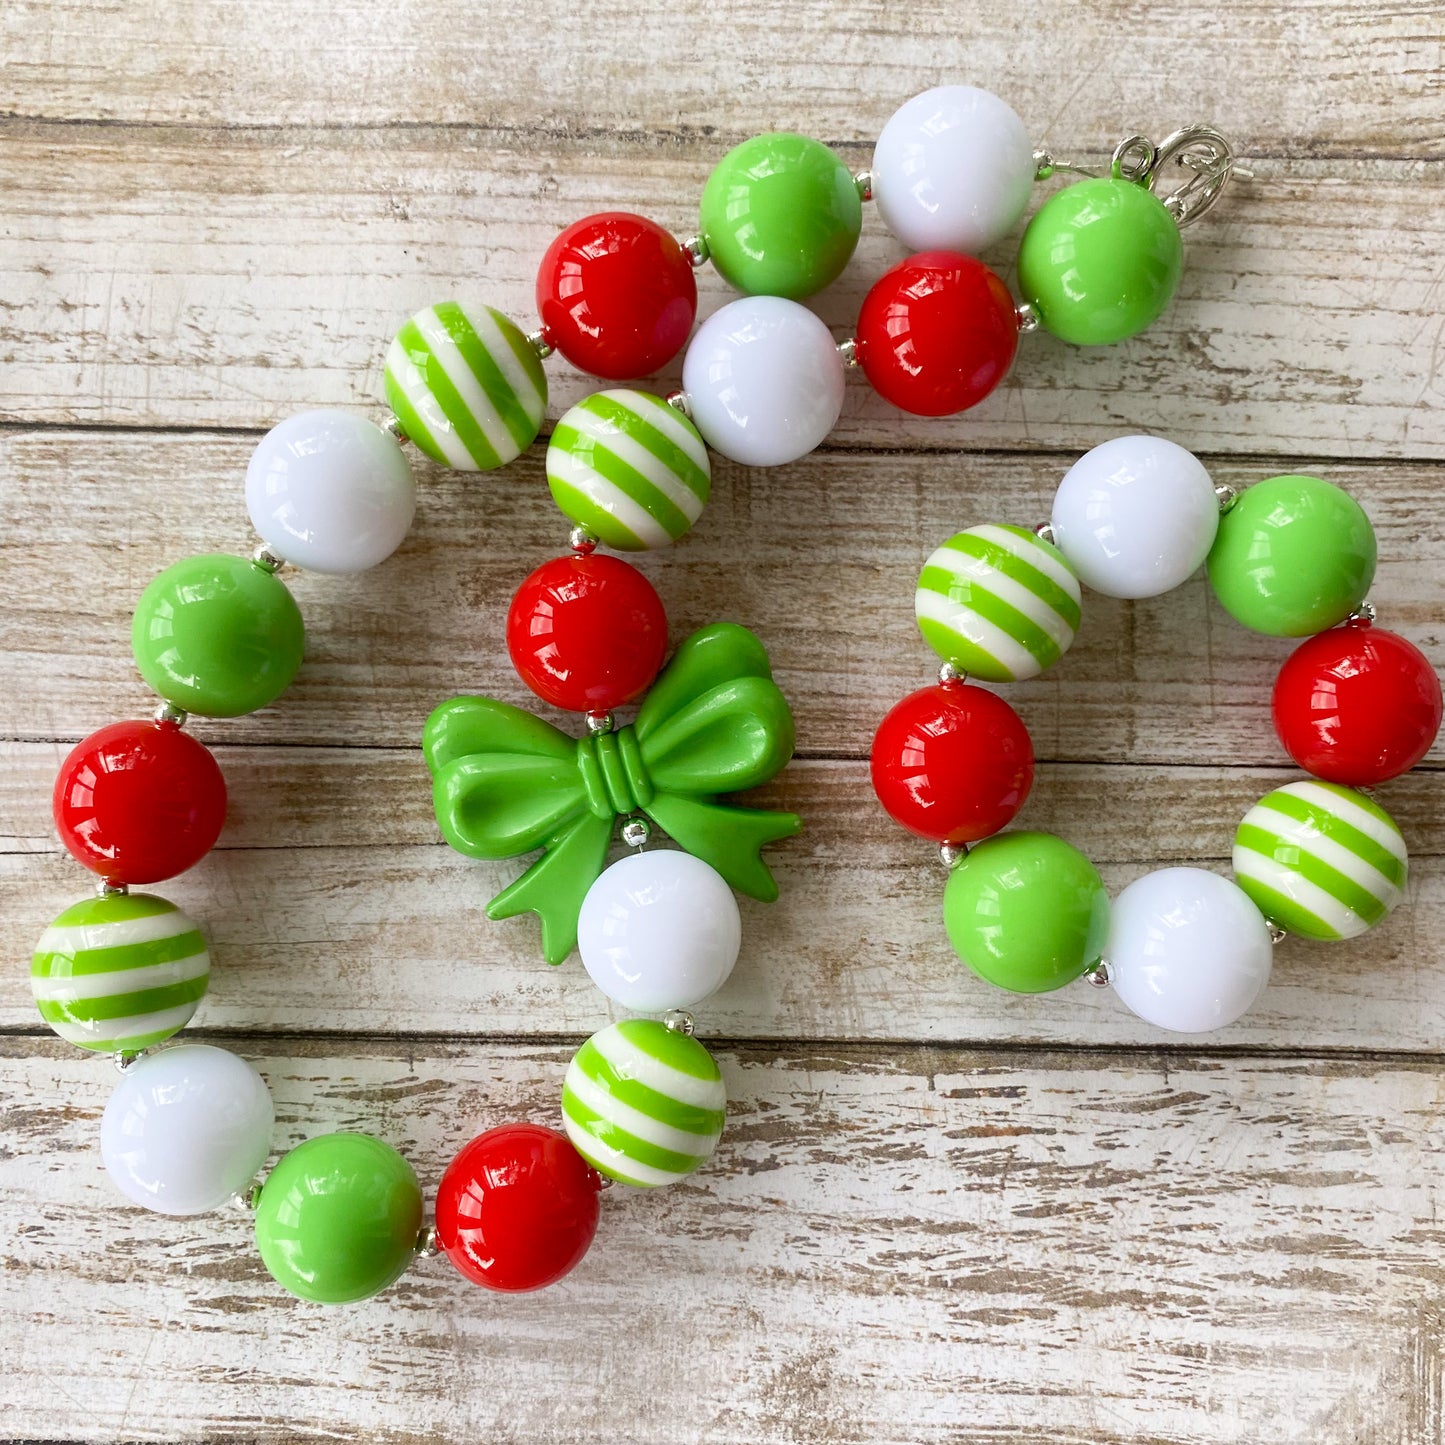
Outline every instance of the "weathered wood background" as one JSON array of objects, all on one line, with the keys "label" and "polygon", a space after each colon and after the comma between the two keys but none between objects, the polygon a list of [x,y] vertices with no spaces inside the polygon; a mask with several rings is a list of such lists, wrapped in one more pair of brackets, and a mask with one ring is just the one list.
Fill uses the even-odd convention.
[{"label": "weathered wood background", "polygon": [[[1086,985],[1031,1000],[989,991],[952,959],[939,923],[940,870],[872,805],[863,758],[876,718],[933,667],[909,617],[916,566],[946,532],[982,519],[1037,521],[1071,457],[1121,430],[1157,430],[1206,455],[1222,481],[1316,469],[1356,491],[1379,528],[1381,617],[1445,663],[1445,19],[1437,3],[917,4],[459,3],[455,0],[12,0],[0,14],[0,748],[0,1100],[1,1434],[33,1440],[969,1442],[973,1445],[1440,1441],[1445,1425],[1445,1241],[1440,1059],[1445,1040],[1445,839],[1438,750],[1422,772],[1386,788],[1416,859],[1408,903],[1371,937],[1332,949],[1289,943],[1257,1010],[1222,1036],[1189,1042],[1143,1028]],[[101,1172],[95,1138],[112,1071],[51,1039],[30,1011],[25,962],[39,929],[89,885],[52,836],[47,790],[70,742],[149,703],[129,660],[127,613],[147,578],[187,551],[250,546],[240,483],[249,448],[275,419],[318,403],[378,412],[384,344],[412,308],[454,295],[529,317],[533,267],[556,228],[594,208],[640,209],[686,235],[707,169],[728,146],[763,128],[797,128],[834,143],[855,167],[899,100],[949,78],[998,89],[1056,153],[1098,158],[1124,133],[1215,120],[1258,172],[1189,235],[1183,293],[1147,337],[1087,355],[1035,335],[1006,387],[973,415],[935,423],[898,418],[854,381],[833,445],[781,472],[716,465],[714,502],[684,545],[647,561],[678,635],[726,610],[765,637],[798,715],[800,758],[769,792],[807,815],[807,831],[775,851],[785,902],[745,908],[745,956],[701,1022],[725,1062],[733,1116],[715,1165],[669,1192],[609,1195],[596,1248],[564,1284],[529,1298],[487,1297],[433,1259],[373,1303],[332,1312],[286,1298],[261,1270],[241,1214],[173,1222],[122,1205]],[[210,927],[216,974],[198,1025],[257,1061],[277,1094],[280,1146],[337,1125],[374,1131],[402,1148],[429,1183],[473,1132],[516,1116],[552,1121],[567,1053],[609,1014],[578,968],[541,965],[532,920],[485,926],[478,908],[511,869],[470,864],[439,844],[416,743],[428,708],[456,690],[523,698],[502,654],[503,607],[516,580],[561,541],[536,452],[500,475],[462,478],[421,462],[417,528],[395,559],[360,579],[295,578],[309,629],[308,663],[282,704],[244,722],[196,725],[227,769],[233,812],[219,852],[163,890]],[[1238,814],[1288,772],[1268,724],[1268,684],[1287,647],[1236,628],[1194,583],[1137,606],[1089,599],[1080,643],[1044,680],[1015,690],[1043,763],[1023,821],[1071,836],[1117,886],[1166,859],[1222,868]],[[866,285],[899,251],[870,211],[856,261],[816,307],[843,337]],[[554,415],[588,387],[553,361]],[[727,298],[705,272],[704,309]]]}]

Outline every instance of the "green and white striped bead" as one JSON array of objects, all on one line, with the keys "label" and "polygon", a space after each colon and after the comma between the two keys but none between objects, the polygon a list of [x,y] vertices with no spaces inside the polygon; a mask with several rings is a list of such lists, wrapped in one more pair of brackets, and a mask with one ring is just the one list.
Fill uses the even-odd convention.
[{"label": "green and white striped bead", "polygon": [[165,899],[145,894],[115,895],[82,901],[63,912],[41,936],[32,959],[31,984],[41,1016],[59,1036],[84,1048],[103,1052],[138,1051],[165,1041],[189,1022],[208,986],[210,956],[195,922]]},{"label": "green and white striped bead", "polygon": [[1022,527],[986,524],[956,534],[928,556],[915,592],[915,615],[924,638],[939,655],[963,673],[986,681],[1001,682],[1030,679],[1057,661],[1071,645],[1080,622],[1080,586],[1074,571],[1057,548]]},{"label": "green and white striped bead", "polygon": [[610,389],[593,394],[564,413],[552,434],[545,461],[552,496],[565,516],[616,550],[635,551],[665,546],[681,537],[697,519],[710,493],[710,466],[706,446],[692,422],[657,396],[631,389]]},{"label": "green and white striped bead", "polygon": [[1292,934],[1319,941],[1355,937],[1382,920],[1400,902],[1407,879],[1407,850],[1399,829],[1386,811],[1358,791],[1336,784],[1313,780],[1290,783],[1264,796],[1245,816],[1236,832],[1232,864],[1238,883],[1270,921]]},{"label": "green and white striped bead", "polygon": [[621,1021],[592,1036],[575,1055],[567,1070],[562,1097],[564,1127],[575,1148],[601,1173],[626,1184],[647,1188],[675,1182],[693,1171],[714,1153],[725,1119],[726,1094],[717,1065],[701,1044],[655,1020],[635,1019]]},{"label": "green and white striped bead", "polygon": [[514,322],[489,307],[469,313],[453,301],[420,310],[395,336],[386,357],[385,386],[388,402],[406,436],[431,458],[458,470],[490,470],[510,462],[535,441],[545,412],[549,391],[537,352]]}]

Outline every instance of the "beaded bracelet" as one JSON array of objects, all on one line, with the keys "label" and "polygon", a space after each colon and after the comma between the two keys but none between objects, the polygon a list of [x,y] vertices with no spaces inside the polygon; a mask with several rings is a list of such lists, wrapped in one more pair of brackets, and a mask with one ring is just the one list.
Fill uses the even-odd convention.
[{"label": "beaded bracelet", "polygon": [[[1318,941],[1355,937],[1385,917],[1402,898],[1408,866],[1404,839],[1388,813],[1361,790],[1394,777],[1421,761],[1441,727],[1442,686],[1425,656],[1406,639],[1374,626],[1374,609],[1364,600],[1377,563],[1375,535],[1359,503],[1325,480],[1296,474],[1273,477],[1239,492],[1216,484],[1195,456],[1160,437],[1125,436],[1097,446],[1072,466],[1058,486],[1049,523],[1034,529],[989,524],[959,532],[927,557],[915,592],[915,617],[925,639],[943,660],[939,683],[904,698],[881,721],[872,746],[871,775],[879,801],[896,822],[939,845],[949,876],[944,895],[945,931],[961,959],[984,980],[1020,994],[1055,990],[1080,977],[1114,989],[1131,1012],[1162,1028],[1193,1034],[1226,1026],[1245,1014],[1269,979],[1273,946],[1288,933]],[[1281,667],[1273,690],[1272,717],[1283,748],[1313,778],[1275,788],[1247,812],[1234,837],[1234,882],[1202,868],[1172,867],[1148,873],[1125,888],[1111,906],[1093,864],[1066,841],[1039,831],[1001,832],[1029,795],[1035,765],[1029,734],[1012,706],[964,677],[996,683],[1033,678],[1061,657],[1080,626],[1081,582],[1107,597],[1145,599],[1177,587],[1205,563],[1214,595],[1235,620],[1264,635],[1307,638]]]},{"label": "beaded bracelet", "polygon": [[[827,147],[794,135],[759,136],[731,152],[706,183],[700,236],[682,244],[645,218],[609,212],[564,229],[546,253],[536,286],[541,327],[527,335],[499,312],[444,303],[417,313],[391,343],[384,376],[391,415],[381,427],[334,410],[284,420],[261,440],[246,470],[247,507],[262,542],[250,559],[210,554],[175,563],[143,591],[131,637],[139,672],[162,699],[153,721],[119,722],[82,741],[63,763],[53,803],[65,847],[101,876],[100,896],[62,912],[38,943],[31,974],[42,1017],[65,1039],[115,1056],[124,1076],[102,1119],[102,1157],[125,1195],[164,1214],[204,1213],[236,1195],[252,1209],[263,1263],[293,1294],[329,1304],[364,1299],[395,1281],[415,1253],[445,1251],[465,1276],[499,1291],[539,1288],[567,1273],[591,1245],[603,1183],[666,1184],[695,1169],[716,1148],[726,1104],[720,1075],[685,1012],[728,978],[740,945],[735,889],[768,900],[778,892],[759,849],[799,828],[797,817],[716,802],[772,778],[793,752],[793,722],[759,641],[743,628],[721,622],[684,640],[665,670],[666,620],[656,592],[637,570],[594,549],[643,550],[677,540],[697,519],[710,491],[707,445],[737,462],[774,465],[806,454],[837,422],[848,363],[904,409],[935,416],[977,404],[1008,372],[1020,331],[1042,325],[1067,340],[1093,345],[1133,336],[1168,306],[1182,268],[1179,229],[1207,211],[1236,167],[1227,141],[1205,126],[1179,131],[1158,148],[1136,136],[1117,147],[1109,175],[1079,182],[1047,201],[1025,231],[1018,261],[1023,304],[969,252],[996,242],[1020,219],[1034,180],[1071,167],[1031,148],[1020,119],[992,94],[948,86],[908,101],[883,130],[871,173],[853,177]],[[625,380],[663,367],[687,341],[697,309],[693,268],[707,260],[748,295],[707,319],[687,348],[681,394],[600,391],[563,415],[547,446],[548,487],[573,528],[570,553],[539,566],[518,589],[507,618],[507,647],[521,678],[545,701],[587,717],[581,740],[496,699],[457,697],[433,711],[422,737],[440,829],[454,848],[479,859],[543,854],[487,907],[492,918],[537,912],[549,962],[578,949],[589,974],[616,1004],[658,1017],[626,1019],[594,1035],[570,1062],[563,1091],[564,1134],[529,1123],[494,1128],[470,1142],[443,1172],[429,1228],[414,1171],[389,1145],[363,1134],[327,1134],[294,1148],[256,1185],[270,1148],[273,1112],[266,1086],[246,1062],[207,1044],[158,1049],[190,1020],[207,986],[210,960],[199,928],[169,901],[129,890],[187,870],[217,842],[226,811],[225,785],[211,752],[181,730],[188,715],[238,717],[274,703],[301,665],[305,629],[280,567],[348,575],[381,563],[406,536],[416,499],[401,441],[458,470],[491,470],[535,441],[547,406],[544,359],[554,350],[603,379]],[[837,278],[859,239],[862,201],[875,195],[887,225],[919,254],[893,268],[867,295],[854,338],[840,345],[798,300]],[[1165,201],[1151,194],[1161,166],[1172,158],[1191,174]],[[645,850],[651,817],[682,850]],[[605,866],[618,819],[632,855]],[[617,727],[612,712],[645,694],[633,724]]]}]

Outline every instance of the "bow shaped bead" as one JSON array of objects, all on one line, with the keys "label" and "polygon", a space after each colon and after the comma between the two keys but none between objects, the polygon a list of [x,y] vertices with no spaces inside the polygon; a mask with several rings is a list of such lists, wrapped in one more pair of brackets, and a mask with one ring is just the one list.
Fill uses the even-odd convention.
[{"label": "bow shaped bead", "polygon": [[767,654],[755,634],[736,624],[719,622],[686,638],[643,702],[634,725],[574,740],[549,723],[505,702],[479,697],[457,697],[434,710],[424,729],[423,750],[434,780],[434,805],[440,829],[453,848],[472,857],[501,860],[541,847],[544,855],[488,904],[487,916],[498,920],[531,910],[540,920],[546,961],[559,964],[575,948],[581,901],[604,868],[617,817],[643,811],[683,848],[710,864],[738,891],[767,902],[777,898],[778,886],[760,855],[762,845],[795,834],[802,825],[798,815],[718,804],[715,795],[745,790],[771,779],[790,759],[796,738],[789,706],[772,680]]}]

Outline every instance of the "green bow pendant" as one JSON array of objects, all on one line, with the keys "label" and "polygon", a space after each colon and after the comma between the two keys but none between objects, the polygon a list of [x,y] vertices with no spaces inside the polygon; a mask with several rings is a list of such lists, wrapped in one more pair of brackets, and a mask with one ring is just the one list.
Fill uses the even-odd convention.
[{"label": "green bow pendant", "polygon": [[457,697],[437,707],[424,726],[423,751],[432,774],[437,821],[450,846],[473,858],[506,859],[540,847],[544,854],[488,904],[488,917],[501,920],[531,910],[541,919],[543,955],[552,965],[562,962],[576,946],[578,917],[587,890],[604,869],[617,817],[642,811],[684,849],[712,865],[737,891],[767,902],[777,898],[778,887],[759,851],[765,844],[795,834],[802,825],[798,815],[718,804],[715,796],[755,787],[777,775],[792,755],[795,737],[791,711],[772,678],[766,651],[754,634],[737,624],[719,623],[699,630],[683,642],[648,694],[633,725],[576,739],[511,704],[487,698]]}]

